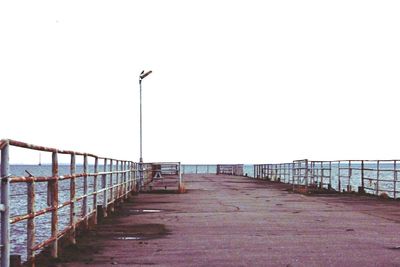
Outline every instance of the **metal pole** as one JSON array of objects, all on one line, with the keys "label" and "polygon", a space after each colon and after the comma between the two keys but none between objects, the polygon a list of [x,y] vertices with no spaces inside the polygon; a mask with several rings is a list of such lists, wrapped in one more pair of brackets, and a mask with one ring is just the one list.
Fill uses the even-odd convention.
[{"label": "metal pole", "polygon": [[396,168],[397,164],[396,160],[394,160],[394,175],[393,180],[394,178],[393,187],[393,197],[396,201],[397,182],[397,169],[396,171],[397,167]]},{"label": "metal pole", "polygon": [[94,212],[95,212],[93,216],[93,223],[96,224],[97,224],[97,181],[98,163],[98,157],[95,157],[94,172],[97,175],[94,175],[93,180],[93,193],[94,191],[93,198],[93,205],[92,207]]},{"label": "metal pole", "polygon": [[87,154],[84,155],[83,170],[84,174],[83,179],[83,194],[84,196],[82,200],[82,215],[84,219],[84,223],[85,229],[88,229],[88,220],[87,216],[88,212],[88,196],[87,198],[88,192],[88,174],[87,176],[88,170],[88,158]]},{"label": "metal pole", "polygon": [[140,158],[139,162],[142,164],[143,163],[142,150],[142,81],[143,80],[139,79],[140,91]]},{"label": "metal pole", "polygon": [[348,182],[347,191],[350,192],[351,192],[351,179],[352,173],[351,164],[351,160],[349,160],[348,165]]},{"label": "metal pole", "polygon": [[361,190],[364,194],[365,187],[364,180],[364,160],[362,160],[361,163]]},{"label": "metal pole", "polygon": [[182,176],[181,167],[181,163],[179,163],[178,168],[179,168],[178,172],[179,178],[179,188],[182,188]]},{"label": "metal pole", "polygon": [[378,159],[377,164],[377,173],[376,178],[377,176],[376,187],[376,195],[379,195],[379,187],[380,171],[380,162]]},{"label": "metal pole", "polygon": [[341,192],[341,169],[340,167],[341,163],[339,160],[338,165],[338,191]]},{"label": "metal pole", "polygon": [[123,186],[122,184],[123,195],[124,199],[126,197],[127,189],[127,175],[126,171],[127,167],[127,162],[125,161],[123,161],[123,167],[124,171],[123,176]]},{"label": "metal pole", "polygon": [[[147,71],[145,74],[144,69],[139,76],[140,94],[140,161],[141,165],[143,164],[142,149],[142,80],[146,77],[152,73],[152,71]],[[143,170],[142,167],[141,169]]]},{"label": "metal pole", "polygon": [[114,193],[115,191],[115,200],[117,200],[120,196],[120,185],[119,178],[120,174],[118,173],[119,169],[120,161],[118,160],[116,160],[116,175],[115,173],[116,179],[116,185]]},{"label": "metal pole", "polygon": [[51,208],[53,209],[51,213],[51,236],[54,240],[51,249],[51,255],[54,259],[58,257],[58,177],[59,173],[58,166],[58,156],[57,152],[53,152],[52,155],[52,173],[53,179],[51,182],[50,190],[51,202]]},{"label": "metal pole", "polygon": [[143,164],[142,145],[142,80],[140,77],[139,81],[140,89],[140,150],[139,169],[139,190],[140,192],[143,182]]},{"label": "metal pole", "polygon": [[113,200],[113,192],[114,194],[113,185],[113,159],[110,159],[109,168],[110,168],[109,183],[109,188],[110,202],[114,201]]},{"label": "metal pole", "polygon": [[107,160],[108,159],[104,158],[103,169],[104,173],[102,176],[102,183],[103,195],[103,215],[105,218],[107,215],[107,206],[108,200],[107,187],[107,183],[106,179],[107,177],[105,173],[106,171],[107,173]]},{"label": "metal pole", "polygon": [[[34,261],[35,253],[33,249],[32,249],[35,244],[35,222],[34,218],[29,218],[27,222],[27,254],[28,262],[32,264]],[[27,183],[27,214],[34,214],[35,212],[35,183],[36,182],[32,181]]]},{"label": "metal pole", "polygon": [[[76,232],[76,218],[75,211],[76,191],[76,181],[75,177],[72,177],[70,181],[70,202],[71,200],[70,209],[70,224],[72,228],[72,232],[70,238],[70,240],[72,244],[76,244],[76,238],[75,240]],[[75,175],[76,171],[76,158],[75,153],[71,154],[70,163],[70,173],[71,175]]]},{"label": "metal pole", "polygon": [[1,267],[8,267],[10,264],[10,225],[9,202],[9,178],[8,180],[9,172],[9,144],[6,140],[6,144],[1,151],[1,203],[2,207],[1,216]]}]

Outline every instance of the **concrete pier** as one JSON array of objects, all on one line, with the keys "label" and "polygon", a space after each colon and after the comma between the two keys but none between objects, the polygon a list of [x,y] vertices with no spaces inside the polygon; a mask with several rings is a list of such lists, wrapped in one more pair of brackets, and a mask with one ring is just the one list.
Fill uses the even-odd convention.
[{"label": "concrete pier", "polygon": [[70,246],[61,251],[59,259],[51,262],[39,261],[37,265],[43,264],[61,266],[141,266],[145,265],[164,266],[400,266],[400,204],[396,201],[379,199],[375,197],[341,194],[319,195],[308,196],[289,192],[290,186],[284,184],[254,180],[243,177],[219,175],[200,175],[185,175],[185,183],[188,190],[186,194],[144,193],[133,197],[114,215],[105,219],[92,230],[78,239],[78,244]]}]

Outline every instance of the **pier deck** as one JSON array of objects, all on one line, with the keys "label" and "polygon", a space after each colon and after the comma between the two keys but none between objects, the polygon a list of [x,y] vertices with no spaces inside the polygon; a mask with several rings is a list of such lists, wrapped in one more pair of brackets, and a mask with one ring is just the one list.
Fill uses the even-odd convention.
[{"label": "pier deck", "polygon": [[185,182],[188,192],[184,194],[143,193],[130,199],[115,216],[107,218],[92,231],[79,239],[77,246],[62,251],[56,266],[126,266],[145,265],[178,266],[377,266],[395,266],[400,264],[400,203],[392,200],[382,200],[375,197],[347,195],[343,194],[307,196],[288,192],[289,185],[253,180],[248,178],[222,175],[202,175],[185,175]]}]

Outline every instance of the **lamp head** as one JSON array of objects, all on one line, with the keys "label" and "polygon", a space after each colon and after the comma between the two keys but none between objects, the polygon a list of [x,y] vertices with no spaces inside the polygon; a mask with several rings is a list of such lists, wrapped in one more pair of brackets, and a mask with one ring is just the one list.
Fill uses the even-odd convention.
[{"label": "lamp head", "polygon": [[150,74],[153,72],[151,70],[145,73],[144,74],[144,70],[143,70],[140,75],[140,80],[144,79],[146,77]]}]

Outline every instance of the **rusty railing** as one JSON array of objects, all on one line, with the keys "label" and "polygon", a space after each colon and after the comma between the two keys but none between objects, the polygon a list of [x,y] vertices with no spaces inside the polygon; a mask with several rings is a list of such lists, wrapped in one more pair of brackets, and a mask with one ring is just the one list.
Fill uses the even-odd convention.
[{"label": "rusty railing", "polygon": [[[1,201],[0,205],[1,219],[1,266],[10,266],[10,246],[12,235],[10,226],[26,222],[26,260],[33,263],[36,255],[43,247],[50,247],[51,257],[57,257],[59,252],[58,244],[61,238],[65,239],[74,244],[77,227],[87,228],[93,224],[97,224],[97,215],[107,216],[107,212],[113,211],[115,203],[122,201],[133,191],[140,189],[139,177],[144,177],[139,173],[138,163],[130,161],[101,157],[91,154],[62,150],[29,144],[8,139],[0,141],[1,157]],[[33,175],[27,171],[28,176],[14,176],[10,174],[10,147],[15,147],[51,153],[51,165],[47,166],[51,171],[51,175]],[[11,198],[11,188],[23,184],[27,186],[17,198],[26,198],[26,211],[23,211],[21,206],[14,207]],[[67,155],[70,161],[67,168],[69,173],[65,175],[60,175],[58,159],[59,154]],[[40,231],[46,228],[50,231],[49,236],[42,240],[37,240],[37,222],[40,222]],[[12,216],[9,211],[15,207],[20,214]],[[76,162],[76,156],[83,159],[83,164],[78,166]],[[41,219],[46,215],[50,215],[50,220]],[[77,173],[77,165],[83,172]],[[40,193],[46,194],[45,198],[41,198]],[[38,192],[37,188],[41,188],[42,192]],[[89,160],[95,163],[89,165]]]},{"label": "rusty railing", "polygon": [[252,166],[254,165],[236,164],[182,164],[182,172],[185,174],[222,174],[242,176],[252,176],[252,170],[253,172]]},{"label": "rusty railing", "polygon": [[243,176],[243,164],[218,164],[217,166],[217,170],[216,174],[218,175],[222,174],[229,175]]},{"label": "rusty railing", "polygon": [[254,178],[259,179],[265,179],[287,183],[299,186],[323,188],[340,192],[352,192],[365,193],[393,198],[398,198],[399,188],[398,174],[400,171],[400,160],[346,160],[324,161],[310,161],[305,159],[303,160],[296,160],[291,163],[275,164],[257,164],[253,166],[254,170]]},{"label": "rusty railing", "polygon": [[146,163],[145,168],[146,176],[147,178],[144,184],[144,190],[147,191],[157,187],[162,187],[166,190],[167,189],[176,188],[179,192],[184,186],[183,181],[182,166],[180,162],[154,162],[150,163]]}]

